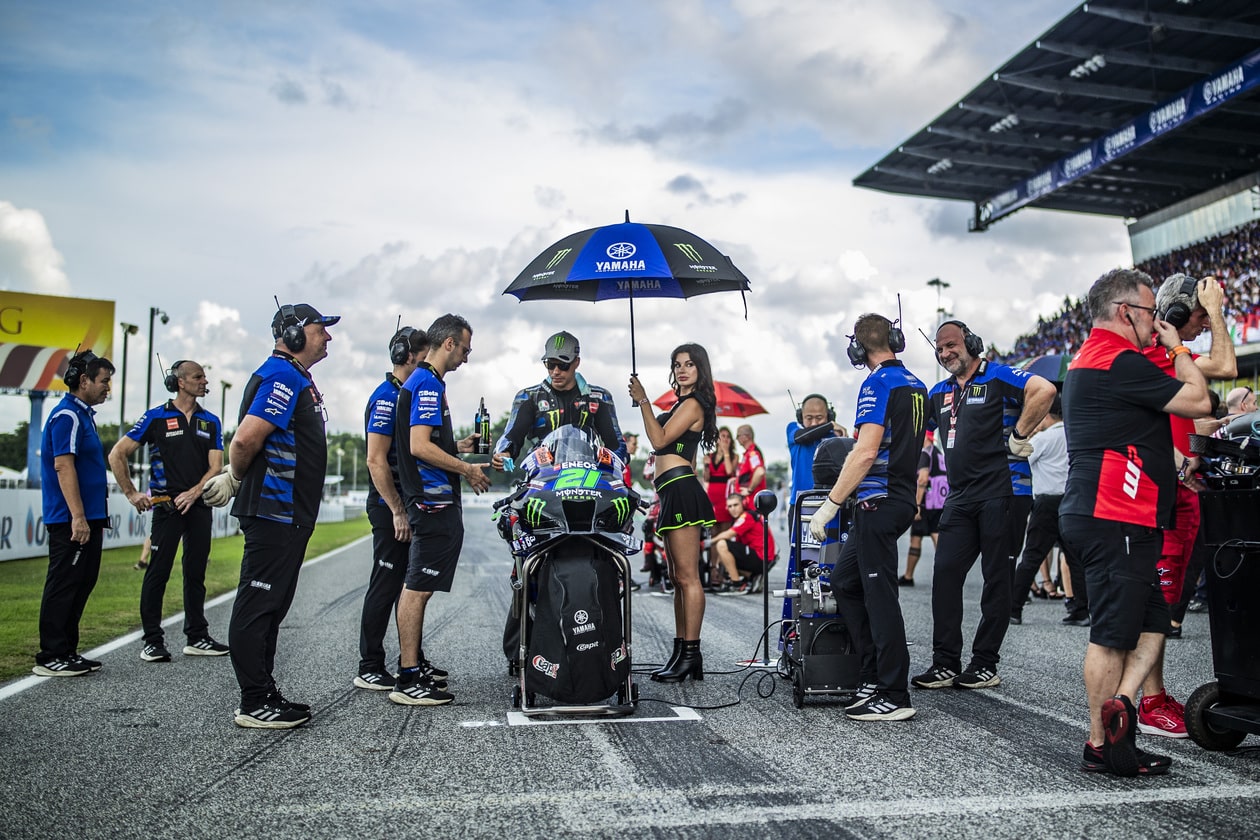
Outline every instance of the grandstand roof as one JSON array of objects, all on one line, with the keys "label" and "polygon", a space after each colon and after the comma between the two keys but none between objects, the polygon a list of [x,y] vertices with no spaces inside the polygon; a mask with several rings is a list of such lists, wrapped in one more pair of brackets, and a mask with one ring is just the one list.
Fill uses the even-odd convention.
[{"label": "grandstand roof", "polygon": [[853,181],[856,186],[900,194],[966,200],[976,205],[970,228],[976,231],[1025,206],[1138,218],[1260,169],[1260,4],[1253,0],[1109,0],[1082,4],[976,86],[971,92]]}]

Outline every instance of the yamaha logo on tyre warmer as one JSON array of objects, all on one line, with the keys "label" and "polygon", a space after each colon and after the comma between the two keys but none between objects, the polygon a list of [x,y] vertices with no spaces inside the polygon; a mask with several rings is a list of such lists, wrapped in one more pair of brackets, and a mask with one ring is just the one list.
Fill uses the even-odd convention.
[{"label": "yamaha logo on tyre warmer", "polygon": [[589,613],[585,610],[579,609],[574,613],[573,618],[575,625],[571,630],[572,635],[577,635],[595,630],[595,623],[589,621]]},{"label": "yamaha logo on tyre warmer", "polygon": [[545,676],[554,680],[558,677],[559,664],[549,662],[541,655],[536,655],[531,662],[533,668],[540,672]]}]

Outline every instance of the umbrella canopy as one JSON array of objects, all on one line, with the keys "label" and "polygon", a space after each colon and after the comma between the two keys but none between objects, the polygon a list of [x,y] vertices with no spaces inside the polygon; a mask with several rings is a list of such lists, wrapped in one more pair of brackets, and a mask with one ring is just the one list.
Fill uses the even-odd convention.
[{"label": "umbrella canopy", "polygon": [[1041,376],[1052,382],[1062,382],[1066,374],[1071,357],[1065,354],[1047,354],[1019,363],[1016,367],[1028,373]]},{"label": "umbrella canopy", "polygon": [[[768,413],[758,400],[741,387],[735,384],[722,381],[714,381],[717,406],[716,414],[720,416],[741,418]],[[669,410],[677,401],[677,397],[671,389],[652,402],[663,410]]]},{"label": "umbrella canopy", "polygon": [[630,302],[632,366],[634,362],[633,298],[638,297],[686,298],[701,294],[726,291],[744,291],[750,288],[748,278],[724,255],[701,237],[680,228],[630,222],[627,213],[626,222],[577,232],[556,242],[532,261],[503,292],[524,300],[567,300],[596,301],[627,298]]}]

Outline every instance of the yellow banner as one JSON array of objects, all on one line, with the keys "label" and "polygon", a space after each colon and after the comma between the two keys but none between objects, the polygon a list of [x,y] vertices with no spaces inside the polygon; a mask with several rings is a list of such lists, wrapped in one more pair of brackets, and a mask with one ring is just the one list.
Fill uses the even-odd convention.
[{"label": "yellow banner", "polygon": [[66,390],[60,377],[75,349],[90,349],[99,356],[112,358],[115,302],[108,301],[0,291],[0,388],[14,388],[28,390]]}]

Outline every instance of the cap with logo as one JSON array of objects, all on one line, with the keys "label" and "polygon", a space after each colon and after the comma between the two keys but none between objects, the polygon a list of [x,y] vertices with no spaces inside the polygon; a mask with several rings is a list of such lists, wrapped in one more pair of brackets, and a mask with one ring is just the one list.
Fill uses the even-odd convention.
[{"label": "cap with logo", "polygon": [[[324,316],[312,306],[305,303],[293,305],[293,314],[297,326],[304,326],[308,324],[320,324],[324,326],[330,326],[339,322],[341,316]],[[272,325],[273,336],[279,338],[283,332],[285,325],[284,312],[282,308],[277,310],[273,318]]]},{"label": "cap with logo", "polygon": [[580,348],[577,338],[567,331],[563,331],[549,337],[545,344],[542,360],[557,359],[566,363],[571,363],[580,356]]}]

